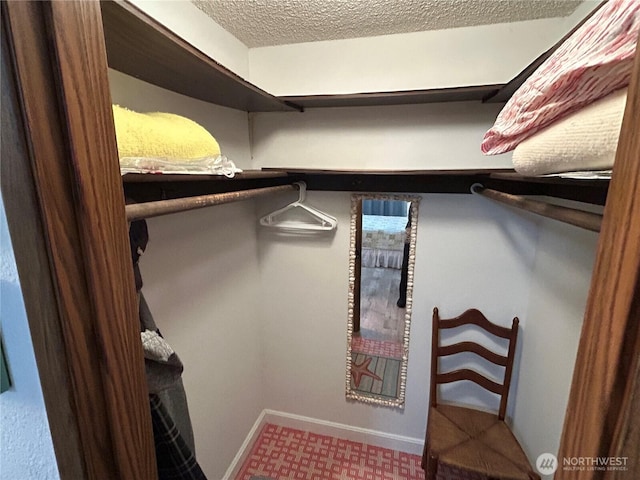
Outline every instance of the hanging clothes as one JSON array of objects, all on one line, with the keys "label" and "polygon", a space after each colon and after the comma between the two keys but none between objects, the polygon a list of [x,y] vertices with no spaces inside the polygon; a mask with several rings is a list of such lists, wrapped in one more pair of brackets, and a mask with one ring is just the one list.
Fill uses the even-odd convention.
[{"label": "hanging clothes", "polygon": [[150,404],[155,446],[156,452],[158,475],[159,480],[207,480],[195,458],[193,452],[186,443],[158,395],[150,394]]},{"label": "hanging clothes", "polygon": [[140,292],[139,299],[139,310],[141,325],[141,335],[145,360],[146,377],[150,395],[157,397],[173,420],[187,446],[195,453],[193,432],[189,414],[186,395],[181,377],[184,366],[177,355],[162,336],[156,326],[144,296]]},{"label": "hanging clothes", "polygon": [[401,279],[399,285],[399,297],[397,301],[397,306],[404,309],[406,305],[408,280],[408,271],[410,247],[411,223],[411,212],[409,208],[408,217],[408,221],[405,228],[404,246],[401,270]]},{"label": "hanging clothes", "polygon": [[162,336],[154,321],[150,310],[141,290],[143,284],[138,262],[148,243],[148,232],[146,222],[142,220],[131,223],[129,232],[136,287],[138,292],[140,328],[145,360],[145,367],[148,389],[159,480],[207,480],[196,460],[193,433],[189,415],[186,394],[182,382],[181,375],[184,367],[177,354]]}]

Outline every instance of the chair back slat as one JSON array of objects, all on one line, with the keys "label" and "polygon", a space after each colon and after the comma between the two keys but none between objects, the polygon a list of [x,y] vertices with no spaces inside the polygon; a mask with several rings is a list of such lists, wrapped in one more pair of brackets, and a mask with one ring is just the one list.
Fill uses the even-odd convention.
[{"label": "chair back slat", "polygon": [[[513,319],[511,328],[503,327],[493,324],[478,309],[469,309],[459,316],[451,319],[440,319],[438,309],[434,307],[432,329],[432,339],[430,403],[433,408],[437,406],[437,384],[466,380],[471,381],[501,397],[498,414],[499,420],[504,420],[514,361],[519,321],[517,317]],[[509,343],[506,357],[495,353],[476,343],[467,341],[445,346],[440,346],[440,329],[449,329],[463,326],[473,324],[498,337],[508,339]],[[471,369],[462,369],[440,374],[438,368],[439,357],[464,352],[471,352],[496,365],[504,367],[504,375],[502,383],[498,383]]]},{"label": "chair back slat", "polygon": [[461,369],[443,374],[436,374],[436,384],[449,383],[464,380],[469,380],[494,393],[500,395],[503,393],[503,385],[490,380],[484,376],[473,370],[469,369]]},{"label": "chair back slat", "polygon": [[474,353],[482,357],[488,361],[494,364],[505,367],[508,362],[508,357],[497,354],[474,342],[465,341],[445,346],[438,347],[437,351],[437,355],[441,357],[466,352]]},{"label": "chair back slat", "polygon": [[485,330],[494,335],[502,338],[509,339],[511,335],[511,329],[506,327],[502,327],[494,324],[487,319],[478,309],[469,309],[459,316],[451,319],[439,319],[440,329],[447,329],[454,328],[469,324],[473,324]]}]

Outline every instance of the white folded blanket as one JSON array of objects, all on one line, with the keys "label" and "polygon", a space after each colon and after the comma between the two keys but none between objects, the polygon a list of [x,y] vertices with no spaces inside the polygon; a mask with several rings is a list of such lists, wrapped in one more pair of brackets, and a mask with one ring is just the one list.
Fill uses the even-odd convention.
[{"label": "white folded blanket", "polygon": [[557,121],[520,143],[514,151],[512,160],[515,169],[518,173],[529,176],[563,172],[611,169],[614,162],[626,102],[627,88],[616,91],[597,101]]}]

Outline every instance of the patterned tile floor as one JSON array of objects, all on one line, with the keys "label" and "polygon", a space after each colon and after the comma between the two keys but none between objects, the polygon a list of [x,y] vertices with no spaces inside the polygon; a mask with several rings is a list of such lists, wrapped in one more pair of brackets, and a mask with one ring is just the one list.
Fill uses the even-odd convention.
[{"label": "patterned tile floor", "polygon": [[395,342],[375,340],[368,339],[357,336],[352,337],[352,351],[372,355],[401,359],[403,352],[403,347],[401,343]]},{"label": "patterned tile floor", "polygon": [[418,456],[361,443],[270,424],[266,424],[255,443],[236,480],[248,480],[253,476],[262,476],[276,480],[424,480],[424,473],[420,466],[421,458]]}]

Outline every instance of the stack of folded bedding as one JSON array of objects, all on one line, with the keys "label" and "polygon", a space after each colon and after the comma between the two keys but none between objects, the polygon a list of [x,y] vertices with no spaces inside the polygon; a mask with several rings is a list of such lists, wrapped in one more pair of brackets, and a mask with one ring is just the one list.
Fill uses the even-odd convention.
[{"label": "stack of folded bedding", "polygon": [[190,119],[170,113],[138,113],[117,105],[113,105],[113,111],[121,173],[207,174],[223,174],[230,177],[240,171],[232,162],[222,155],[217,141],[205,128]]},{"label": "stack of folded bedding", "polygon": [[613,167],[626,101],[627,89],[623,88],[597,101],[558,120],[519,143],[513,153],[512,161],[516,171],[524,175],[533,176],[569,172],[598,171],[603,176]]},{"label": "stack of folded bedding", "polygon": [[640,24],[640,2],[636,0],[610,0],[549,57],[523,84],[500,112],[493,127],[486,133],[481,147],[484,154],[493,155],[514,150],[513,161],[515,170],[526,175],[538,175],[562,172],[612,169],[626,100],[626,88],[629,84]]}]

